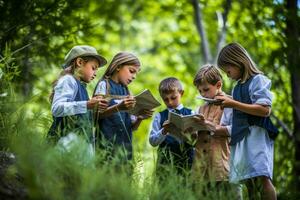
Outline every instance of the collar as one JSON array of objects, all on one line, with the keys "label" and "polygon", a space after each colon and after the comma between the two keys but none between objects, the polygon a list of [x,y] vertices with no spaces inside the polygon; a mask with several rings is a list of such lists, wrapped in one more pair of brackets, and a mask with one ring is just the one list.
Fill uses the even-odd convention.
[{"label": "collar", "polygon": [[[181,110],[183,108],[183,104],[179,104],[175,109],[177,110]],[[168,108],[168,112],[169,111],[175,110],[172,108]]]}]

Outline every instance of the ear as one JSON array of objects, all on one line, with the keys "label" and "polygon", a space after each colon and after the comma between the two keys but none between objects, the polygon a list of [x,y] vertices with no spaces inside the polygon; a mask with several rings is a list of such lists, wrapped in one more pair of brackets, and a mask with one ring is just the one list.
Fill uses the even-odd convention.
[{"label": "ear", "polygon": [[222,86],[222,81],[218,81],[216,84],[217,89],[220,89]]},{"label": "ear", "polygon": [[183,89],[180,93],[182,97],[184,93],[184,90]]},{"label": "ear", "polygon": [[82,58],[78,57],[78,59],[77,57],[75,61],[76,65],[77,66],[81,67],[82,66],[84,61],[83,60]]}]

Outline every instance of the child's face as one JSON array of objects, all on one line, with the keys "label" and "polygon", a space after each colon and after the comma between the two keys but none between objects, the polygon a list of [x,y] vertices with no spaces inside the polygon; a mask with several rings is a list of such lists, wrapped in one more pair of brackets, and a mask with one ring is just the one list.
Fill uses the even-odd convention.
[{"label": "child's face", "polygon": [[238,80],[241,78],[242,74],[240,68],[239,68],[235,66],[227,66],[225,67],[224,68],[224,72],[226,72],[227,76],[232,79],[237,81]]},{"label": "child's face", "polygon": [[81,59],[80,64],[78,70],[78,72],[80,80],[86,83],[88,83],[96,77],[96,73],[99,67],[99,63],[96,59],[94,60],[90,60],[86,62]]},{"label": "child's face", "polygon": [[118,69],[117,70],[117,78],[118,82],[125,86],[129,85],[136,77],[136,76],[140,69],[139,66],[129,65],[125,65]]},{"label": "child's face", "polygon": [[201,95],[202,96],[204,97],[213,99],[215,96],[221,92],[221,88],[222,84],[221,81],[219,81],[214,85],[210,84],[206,82],[201,84],[197,87],[198,90]]},{"label": "child's face", "polygon": [[181,102],[181,98],[183,94],[183,90],[182,92],[179,92],[176,88],[176,90],[171,92],[167,94],[163,94],[162,97],[163,100],[165,104],[168,108],[176,109]]}]

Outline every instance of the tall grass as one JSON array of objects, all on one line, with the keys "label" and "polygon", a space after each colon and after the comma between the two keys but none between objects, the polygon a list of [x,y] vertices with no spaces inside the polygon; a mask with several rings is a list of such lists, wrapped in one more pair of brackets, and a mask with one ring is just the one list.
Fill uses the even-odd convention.
[{"label": "tall grass", "polygon": [[[53,147],[45,142],[44,132],[39,132],[34,128],[40,119],[28,120],[21,114],[26,112],[21,110],[19,114],[20,119],[15,118],[19,123],[15,123],[17,132],[10,140],[10,148],[16,156],[15,172],[22,176],[24,187],[26,188],[29,199],[230,199],[231,193],[213,186],[207,188],[205,184],[194,184],[190,181],[190,177],[176,175],[175,170],[165,170],[164,179],[159,181],[156,177],[155,171],[145,172],[147,170],[143,156],[138,154],[136,159],[131,163],[134,169],[132,173],[128,173],[126,167],[116,167],[118,162],[110,161],[106,161],[104,152],[98,150],[95,156],[91,157],[85,152],[88,146],[85,140],[81,138],[66,151],[58,146]],[[148,159],[154,159],[149,156]]]}]

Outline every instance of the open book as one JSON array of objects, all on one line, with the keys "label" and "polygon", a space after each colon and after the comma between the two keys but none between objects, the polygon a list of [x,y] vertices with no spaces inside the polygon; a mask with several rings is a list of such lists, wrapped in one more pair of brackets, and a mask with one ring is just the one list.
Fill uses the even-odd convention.
[{"label": "open book", "polygon": [[[210,124],[202,125],[196,122],[194,118],[196,117],[194,116],[200,116],[204,117],[202,114],[182,115],[173,112],[169,112],[168,118],[169,122],[175,125],[177,129],[173,130],[169,134],[174,137],[182,140],[192,145],[194,145],[196,141],[197,134],[195,134],[195,131],[205,130],[206,131],[213,131],[214,127]],[[183,132],[188,129],[190,128],[194,129],[192,131],[194,132]]]},{"label": "open book", "polygon": [[200,95],[195,98],[200,99],[201,99],[209,103],[212,103],[217,104],[222,102],[222,100],[218,99],[212,99],[204,97]]},{"label": "open book", "polygon": [[[134,96],[136,101],[136,103],[135,107],[127,111],[128,112],[131,114],[136,115],[142,110],[151,110],[161,105],[155,98],[152,94],[148,89],[147,89],[136,95]],[[122,95],[112,95],[108,94],[104,95],[103,94],[99,94],[95,96],[100,96],[108,101],[113,100],[111,99],[117,100],[121,100],[127,97],[128,96]]]},{"label": "open book", "polygon": [[169,112],[168,118],[169,122],[174,124],[179,130],[179,132],[183,132],[182,133],[189,128],[193,128],[193,131],[199,131],[203,130],[208,131],[213,131],[214,129],[215,128],[211,126],[213,125],[203,125],[196,122],[194,118],[195,118],[195,116],[204,115],[200,114],[184,115],[182,115],[172,112]]},{"label": "open book", "polygon": [[147,88],[146,90],[142,91],[142,92],[135,96],[136,104],[134,108],[128,111],[131,114],[136,115],[142,110],[151,110],[161,105],[155,98],[152,94]]}]

